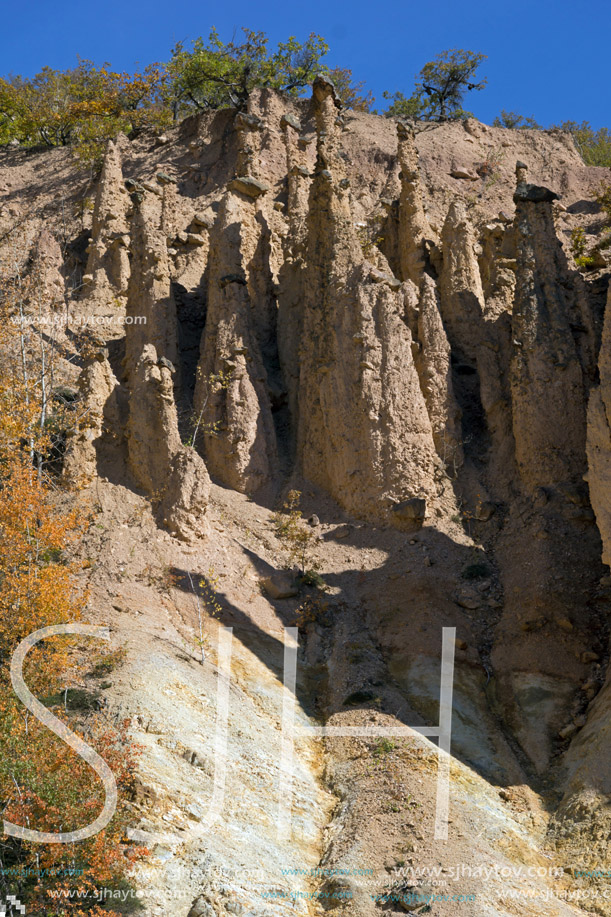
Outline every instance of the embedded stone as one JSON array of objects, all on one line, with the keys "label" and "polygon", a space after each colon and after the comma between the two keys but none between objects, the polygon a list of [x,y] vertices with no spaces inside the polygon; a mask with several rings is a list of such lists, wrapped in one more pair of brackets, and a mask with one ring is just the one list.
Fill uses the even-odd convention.
[{"label": "embedded stone", "polygon": [[301,130],[301,124],[297,118],[291,114],[284,114],[281,119],[281,127],[291,126],[294,130],[299,131]]},{"label": "embedded stone", "polygon": [[172,184],[176,184],[177,180],[165,172],[161,171],[156,174],[156,178],[159,183],[163,185]]},{"label": "embedded stone", "polygon": [[228,183],[227,187],[229,190],[238,192],[255,199],[269,191],[269,184],[250,177],[237,177]]},{"label": "embedded stone", "polygon": [[414,497],[400,502],[392,506],[392,512],[395,518],[401,521],[423,523],[426,513],[426,499],[422,497]]},{"label": "embedded stone", "polygon": [[525,182],[519,182],[513,197],[514,203],[523,202],[532,202],[536,203],[551,202],[555,201],[559,199],[559,195],[544,186],[539,186]]},{"label": "embedded stone", "polygon": [[293,597],[297,595],[299,590],[292,577],[287,574],[279,573],[274,573],[260,580],[261,585],[266,594],[273,599],[283,599]]}]

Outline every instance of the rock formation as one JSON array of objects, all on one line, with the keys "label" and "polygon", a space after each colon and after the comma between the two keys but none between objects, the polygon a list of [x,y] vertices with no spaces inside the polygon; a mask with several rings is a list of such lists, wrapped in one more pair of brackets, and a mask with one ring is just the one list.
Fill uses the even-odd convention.
[{"label": "rock formation", "polygon": [[107,145],[101,174],[99,180],[94,208],[88,259],[85,278],[85,297],[106,306],[121,305],[125,300],[130,272],[129,251],[129,230],[127,214],[129,207],[129,200],[123,180],[120,146],[111,140]]},{"label": "rock formation", "polygon": [[508,370],[516,473],[511,511],[495,548],[504,588],[504,605],[492,656],[497,676],[497,693],[507,722],[538,772],[543,773],[549,765],[554,746],[567,727],[567,709],[580,709],[576,694],[585,675],[598,620],[594,599],[600,574],[600,543],[583,478],[586,468],[586,394],[583,371],[574,339],[574,316],[579,307],[577,286],[570,276],[554,226],[552,208],[555,192],[526,182],[526,167],[518,162],[516,195],[516,282],[511,334],[512,355]]},{"label": "rock formation", "polygon": [[[437,765],[414,742],[373,753],[396,776],[397,806],[372,788],[351,743],[328,743],[332,786],[342,788],[326,847],[300,797],[300,837],[310,861],[347,865],[357,847],[380,874],[404,847],[408,799],[418,800],[419,863],[451,863],[469,847],[475,864],[498,856],[536,864],[551,851],[567,868],[582,858],[608,864],[611,692],[607,663],[611,549],[611,305],[605,268],[578,272],[568,253],[573,228],[602,233],[600,215],[582,205],[604,174],[586,166],[558,135],[448,122],[420,133],[365,112],[343,111],[329,80],[319,77],[311,100],[289,98],[267,89],[252,94],[247,112],[206,112],[186,120],[162,138],[138,137],[124,143],[125,183],[118,145],[109,145],[96,199],[85,296],[72,294],[64,279],[83,270],[82,224],[60,249],[52,219],[34,248],[41,220],[26,226],[23,269],[41,277],[44,307],[60,302],[126,319],[124,339],[116,328],[90,354],[73,328],[52,342],[72,372],[81,356],[84,365],[62,472],[67,483],[94,486],[105,519],[87,535],[104,561],[103,576],[91,578],[103,604],[123,627],[125,610],[142,602],[147,614],[128,619],[150,656],[147,686],[172,724],[163,738],[148,725],[150,696],[137,709],[127,679],[122,694],[163,802],[150,819],[172,806],[168,885],[180,858],[198,914],[259,907],[234,873],[228,905],[209,893],[209,851],[242,862],[245,828],[268,849],[276,815],[259,817],[276,762],[270,737],[279,736],[278,635],[297,605],[306,676],[297,692],[329,723],[398,725],[438,722],[440,627],[456,627],[449,839],[443,850],[432,836]],[[213,563],[222,578],[221,615],[271,637],[248,645],[235,640],[234,688],[250,701],[231,705],[230,730],[239,724],[231,786],[254,781],[219,832],[201,830],[214,762],[202,738],[213,728],[218,659],[179,657],[165,635],[171,623],[186,646],[199,631],[194,587]],[[272,514],[290,487],[301,490],[306,550],[333,592],[321,602],[292,574],[273,573],[286,559]],[[54,198],[57,164],[72,168],[59,150],[19,155],[18,170]],[[160,601],[158,633],[151,628],[157,582],[146,571],[155,558],[191,576]],[[3,221],[24,204],[4,165],[15,154],[0,150],[0,255],[7,264]],[[491,899],[487,882],[466,915],[505,914],[514,906]],[[572,905],[521,899],[523,917],[573,913]],[[298,765],[314,786],[320,778],[320,753],[313,747]],[[373,916],[380,907],[355,879],[356,912]],[[516,189],[506,160],[528,155],[536,186],[519,163]],[[62,395],[57,359],[48,375],[48,404]],[[43,322],[19,338],[33,362]],[[498,182],[482,168],[499,148]],[[143,679],[141,646],[128,676]],[[165,859],[150,869],[159,885]],[[202,542],[212,517],[215,541]],[[282,863],[286,843],[273,848]]]},{"label": "rock formation", "polygon": [[304,279],[303,330],[300,354],[298,457],[304,475],[325,488],[350,511],[384,518],[391,506],[408,498],[434,495],[436,461],[433,434],[411,352],[411,335],[403,320],[398,280],[367,263],[356,235],[349,205],[349,184],[344,175],[338,153],[338,104],[332,84],[320,76],[313,85],[318,141],[318,157],[311,191],[307,227],[307,266]]},{"label": "rock formation", "polygon": [[168,478],[159,507],[158,516],[161,523],[173,535],[180,540],[190,542],[206,536],[209,531],[206,515],[210,496],[210,479],[203,460],[192,448],[183,446],[171,457]]},{"label": "rock formation", "polygon": [[130,409],[127,433],[129,463],[133,475],[146,492],[158,498],[166,486],[173,457],[181,449],[181,444],[173,392],[173,371],[166,361],[158,358],[154,344],[146,344],[129,378]]},{"label": "rock formation", "polygon": [[121,424],[118,400],[118,390],[119,384],[112,371],[105,352],[100,350],[85,355],[85,361],[79,377],[79,417],[76,428],[69,438],[64,459],[63,474],[66,481],[75,486],[81,487],[91,482],[99,472],[98,465],[98,450],[103,434],[107,434],[115,441],[115,448],[121,436]]},{"label": "rock formation", "polygon": [[208,309],[194,400],[194,424],[200,438],[195,447],[200,448],[203,440],[206,462],[212,473],[229,486],[242,492],[252,493],[269,482],[276,467],[277,450],[267,382],[257,331],[260,326],[249,296],[246,266],[243,251],[243,215],[244,205],[236,193],[230,190],[225,193],[212,235],[208,280]]},{"label": "rock formation", "polygon": [[415,355],[415,362],[433,432],[433,437],[438,454],[447,468],[455,475],[456,469],[461,467],[464,460],[462,445],[461,413],[454,395],[452,377],[451,350],[440,314],[437,285],[429,275],[423,274],[416,328],[417,347]]},{"label": "rock formation", "polygon": [[516,217],[517,278],[512,323],[513,353],[511,368],[511,385],[513,412],[513,428],[518,469],[523,485],[532,492],[538,487],[580,480],[585,470],[585,397],[582,373],[570,323],[570,303],[571,289],[567,276],[566,260],[555,233],[552,205],[557,196],[548,189],[526,183],[526,168],[518,163],[518,182],[515,195]]},{"label": "rock formation", "polygon": [[210,481],[205,464],[192,448],[183,446],[180,437],[172,381],[173,368],[165,358],[158,359],[154,346],[147,343],[134,370],[130,375],[129,416],[127,427],[128,462],[134,478],[159,507],[159,518],[174,535],[185,540],[200,537],[206,533],[205,513],[209,497]]},{"label": "rock formation", "polygon": [[594,510],[603,545],[602,558],[604,563],[611,567],[611,367],[611,289],[610,289],[599,356],[600,384],[591,389],[588,407],[587,422],[587,453],[588,465],[587,478],[592,506]]},{"label": "rock formation", "polygon": [[399,204],[399,218],[398,241],[402,280],[410,280],[419,286],[428,260],[425,243],[431,240],[433,235],[424,210],[418,156],[413,128],[399,120],[397,124],[398,146],[398,157],[400,166],[401,192]]},{"label": "rock formation", "polygon": [[126,312],[126,337],[125,364],[128,375],[137,365],[145,346],[151,344],[159,357],[166,357],[178,370],[177,329],[176,306],[172,292],[167,242],[164,233],[159,229],[160,217],[160,203],[156,196],[139,189],[132,192],[133,210],[131,230],[132,268],[129,282]]},{"label": "rock formation", "polygon": [[476,241],[465,203],[457,198],[451,205],[443,227],[441,238],[443,261],[439,284],[440,290],[442,315],[450,343],[458,359],[465,360],[475,366],[481,333],[484,304],[482,284],[476,254]]},{"label": "rock formation", "polygon": [[284,246],[284,259],[279,274],[277,333],[279,361],[288,395],[289,412],[292,422],[292,438],[294,441],[298,412],[299,368],[299,348],[302,337],[303,317],[303,298],[305,262],[306,224],[311,176],[306,164],[306,157],[299,137],[300,125],[290,114],[281,120],[286,146],[288,231]]},{"label": "rock formation", "polygon": [[[65,282],[63,274],[64,258],[59,241],[46,227],[42,227],[33,252],[31,274],[35,280],[35,297],[44,297],[44,305],[55,310],[65,305]],[[41,305],[40,300],[37,305]]]}]

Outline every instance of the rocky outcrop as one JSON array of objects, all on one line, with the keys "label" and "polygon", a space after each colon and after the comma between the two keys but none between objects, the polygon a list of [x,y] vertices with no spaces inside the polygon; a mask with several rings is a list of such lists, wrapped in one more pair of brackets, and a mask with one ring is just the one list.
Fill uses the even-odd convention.
[{"label": "rocky outcrop", "polygon": [[443,256],[443,263],[439,282],[442,316],[450,343],[458,359],[466,360],[475,367],[484,311],[484,299],[481,278],[476,253],[476,239],[467,211],[466,204],[458,198],[451,205],[443,227],[441,239]]},{"label": "rocky outcrop", "polygon": [[585,397],[582,370],[574,342],[570,319],[572,289],[568,277],[565,257],[555,232],[552,205],[557,196],[548,189],[526,183],[526,168],[518,163],[518,182],[515,195],[517,268],[515,298],[512,322],[513,354],[511,364],[511,384],[513,423],[517,466],[522,485],[532,493],[537,487],[580,480],[585,470]]},{"label": "rocky outcrop", "polygon": [[451,351],[441,317],[437,285],[429,275],[424,273],[416,323],[416,335],[415,362],[431,425],[437,453],[453,476],[462,465],[464,460],[462,444],[461,413],[453,392],[451,360]]},{"label": "rocky outcrop", "polygon": [[[581,686],[581,696],[588,704],[586,724],[584,715],[580,723],[584,728],[580,730],[571,722],[573,740],[565,758],[565,790],[563,799],[552,820],[550,836],[564,862],[594,866],[596,870],[608,870],[611,866],[608,838],[611,828],[609,801],[611,790],[611,671],[605,670],[598,653],[588,656],[589,668]],[[602,541],[602,561],[609,567],[611,561],[611,288],[608,295],[599,359],[600,384],[591,388],[587,414],[587,480],[591,502]],[[599,599],[607,609],[611,599],[611,580],[607,569],[598,589]],[[610,913],[609,908],[600,913]],[[605,650],[607,634],[604,635]]]},{"label": "rocky outcrop", "polygon": [[588,465],[587,478],[592,506],[594,510],[603,545],[602,560],[606,564],[611,567],[611,375],[611,288],[608,298],[599,359],[600,384],[592,388],[589,399],[587,419],[587,455]]},{"label": "rocky outcrop", "polygon": [[63,469],[64,479],[72,486],[83,487],[92,481],[98,473],[98,451],[103,434],[109,434],[117,446],[122,434],[118,400],[119,384],[113,373],[104,349],[85,356],[85,361],[79,377],[79,417],[75,431],[69,437],[64,458]]},{"label": "rocky outcrop", "polygon": [[204,463],[200,456],[190,447],[182,447],[171,459],[168,479],[158,512],[159,521],[178,539],[189,542],[206,536],[210,532],[206,516],[210,494],[210,479]]},{"label": "rocky outcrop", "polygon": [[45,305],[52,309],[56,309],[65,304],[64,257],[61,247],[56,237],[44,226],[40,232],[33,252],[31,274],[35,283],[35,295],[38,299],[37,304],[40,308],[41,302],[40,298],[44,298]]},{"label": "rocky outcrop", "polygon": [[305,240],[305,226],[308,207],[308,195],[311,177],[305,153],[304,144],[300,137],[301,125],[294,116],[285,115],[281,121],[285,143],[287,175],[287,209],[290,231],[290,241],[293,249]]},{"label": "rocky outcrop", "polygon": [[107,306],[124,304],[130,272],[129,251],[129,233],[128,218],[129,200],[123,180],[121,151],[118,142],[108,141],[95,201],[86,273],[84,277],[86,298]]},{"label": "rocky outcrop", "polygon": [[379,518],[386,516],[392,504],[417,496],[434,495],[437,463],[431,425],[411,353],[411,334],[402,318],[402,303],[396,279],[367,263],[355,232],[349,204],[349,185],[342,170],[338,139],[338,104],[332,84],[320,76],[313,85],[318,141],[318,158],[311,191],[307,227],[307,264],[304,280],[304,309],[299,388],[298,457],[304,475],[326,489],[350,511]]},{"label": "rocky outcrop", "polygon": [[133,475],[147,493],[159,498],[167,483],[172,460],[181,447],[173,390],[173,371],[166,361],[158,358],[154,344],[146,344],[129,380],[130,408],[127,435],[129,463]]},{"label": "rocky outcrop", "polygon": [[126,336],[125,365],[128,378],[139,363],[145,345],[152,345],[158,357],[166,357],[177,369],[177,323],[176,306],[171,287],[170,267],[166,237],[159,228],[160,218],[160,203],[157,196],[138,189],[131,194],[134,207],[131,229],[132,267],[129,283],[126,313]]},{"label": "rocky outcrop", "polygon": [[581,718],[580,683],[587,678],[588,662],[597,657],[600,624],[596,607],[600,565],[600,543],[583,478],[586,468],[585,411],[586,394],[581,361],[574,341],[575,315],[579,311],[578,293],[555,232],[552,205],[557,196],[546,188],[527,183],[525,165],[518,163],[516,195],[516,283],[511,332],[511,361],[508,369],[516,469],[509,515],[495,547],[504,590],[504,608],[496,633],[492,657],[497,678],[496,692],[508,726],[539,773],[546,771],[559,741],[577,732]]},{"label": "rocky outcrop", "polygon": [[425,243],[432,240],[432,232],[424,210],[418,156],[413,128],[399,120],[397,124],[398,144],[398,157],[400,166],[401,191],[399,205],[399,224],[398,233],[400,265],[403,280],[411,280],[419,287],[428,258]]},{"label": "rocky outcrop", "polygon": [[210,481],[203,461],[192,448],[183,446],[180,437],[172,381],[173,368],[164,357],[158,359],[154,346],[149,344],[144,347],[141,357],[130,377],[129,412],[127,431],[128,463],[134,478],[159,507],[159,518],[173,534],[185,540],[201,536],[206,533],[205,513],[209,497]]},{"label": "rocky outcrop", "polygon": [[[127,307],[125,385],[111,374],[122,355],[121,330],[108,336],[109,358],[84,356],[78,431],[68,441],[64,477],[78,486],[93,480],[103,522],[87,534],[87,554],[104,558],[91,578],[114,625],[136,629],[133,664],[113,702],[128,704],[131,722],[146,746],[146,779],[154,781],[159,804],[144,812],[138,830],[173,831],[139,875],[144,888],[148,867],[163,895],[150,913],[166,913],[178,870],[184,866],[195,914],[258,908],[240,866],[246,830],[281,858],[287,844],[270,843],[278,824],[265,789],[280,747],[259,753],[279,731],[277,657],[284,613],[301,603],[300,708],[324,710],[325,722],[386,726],[438,722],[440,628],[456,626],[450,816],[445,854],[432,834],[437,777],[435,745],[376,743],[374,758],[394,775],[391,796],[375,793],[353,742],[330,743],[326,762],[312,746],[312,782],[324,767],[341,792],[325,851],[313,837],[317,794],[294,801],[307,861],[352,867],[356,848],[381,879],[404,850],[406,818],[418,819],[418,862],[447,866],[469,846],[474,865],[501,856],[514,863],[546,864],[541,842],[554,800],[565,794],[547,837],[565,865],[608,863],[611,687],[606,672],[611,577],[599,561],[611,559],[611,324],[599,339],[607,279],[602,271],[569,271],[560,248],[576,226],[599,233],[600,215],[583,205],[603,174],[587,168],[557,135],[450,122],[420,133],[365,112],[343,112],[327,79],[316,80],[313,103],[264,90],[253,94],[246,113],[208,112],[186,120],[163,138],[135,137],[128,153],[133,215],[131,236],[115,222],[130,206],[111,147],[99,190],[90,255],[98,264],[87,288],[96,309],[124,313],[114,257],[134,249]],[[252,776],[254,791],[226,809],[220,831],[202,829],[215,762],[191,737],[208,735],[217,683],[214,623],[196,597],[204,570],[218,570],[220,616],[270,637],[234,646],[233,689],[244,690],[248,704],[232,704],[229,791]],[[318,608],[299,598],[301,579],[275,572],[281,542],[268,505],[286,484],[303,493],[302,529],[312,563],[335,593]],[[45,304],[65,297],[70,316],[70,279],[82,269],[81,225],[60,249],[49,235],[31,250],[42,218],[27,226],[24,271],[40,272]],[[498,878],[482,883],[466,913],[506,914],[512,907]],[[0,151],[0,238],[22,196],[4,169],[12,151]],[[563,192],[563,205],[519,168],[515,220],[507,161],[527,152],[538,181]],[[18,177],[42,169],[67,163],[59,150],[19,157]],[[210,855],[220,863],[230,844],[236,852],[234,874],[211,892]],[[520,897],[521,915],[569,913],[568,903]],[[375,914],[372,888],[349,876],[353,910]],[[51,346],[73,361],[84,353],[74,326]],[[183,571],[168,602],[155,597],[168,569]],[[38,345],[41,324],[23,335],[28,362]],[[214,543],[200,544],[211,511],[218,512]],[[62,397],[53,363],[48,402]],[[199,449],[224,487],[212,488]],[[169,727],[151,723],[151,698]],[[337,503],[365,523],[342,520]],[[200,652],[212,624],[211,652]],[[259,691],[271,671],[269,698]],[[154,532],[155,520],[175,537]],[[232,489],[259,495],[244,501]],[[134,708],[137,685],[147,689]]]},{"label": "rocky outcrop", "polygon": [[237,132],[238,144],[236,163],[236,175],[243,177],[235,180],[246,182],[260,180],[259,156],[261,145],[261,133],[263,126],[263,120],[256,115],[240,112],[235,115],[234,128]]},{"label": "rocky outcrop", "polygon": [[229,190],[223,199],[217,221],[212,232],[209,268],[208,307],[194,400],[195,427],[200,435],[195,447],[202,448],[210,471],[226,484],[242,492],[252,493],[270,481],[276,467],[277,450],[267,382],[257,331],[261,327],[249,295],[243,240],[243,204],[237,194]]},{"label": "rocky outcrop", "polygon": [[299,348],[302,337],[303,319],[303,298],[308,202],[311,179],[302,142],[299,137],[300,123],[290,115],[282,119],[286,153],[288,196],[288,233],[285,240],[283,263],[279,272],[277,335],[279,362],[288,396],[289,413],[292,423],[292,442],[295,438],[298,412],[299,368]]}]

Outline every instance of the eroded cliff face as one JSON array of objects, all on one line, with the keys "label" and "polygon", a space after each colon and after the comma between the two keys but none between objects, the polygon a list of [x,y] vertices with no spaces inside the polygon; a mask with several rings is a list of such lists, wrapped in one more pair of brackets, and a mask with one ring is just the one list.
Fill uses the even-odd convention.
[{"label": "eroded cliff face", "polygon": [[115,300],[124,306],[130,272],[128,249],[129,241],[129,226],[128,219],[129,199],[123,179],[121,149],[123,145],[109,140],[98,185],[93,214],[86,272],[83,278],[87,296],[103,305]]},{"label": "eroded cliff face", "polygon": [[[102,484],[109,528],[132,526],[118,506],[125,500],[146,517],[146,539],[161,568],[172,565],[189,600],[199,603],[198,585],[213,561],[228,579],[220,603],[222,621],[248,633],[239,651],[242,702],[264,708],[263,743],[272,742],[283,694],[277,683],[282,625],[299,620],[306,676],[299,695],[311,715],[343,725],[431,725],[437,716],[441,626],[457,626],[452,784],[455,819],[444,853],[433,843],[431,817],[416,818],[407,798],[433,806],[432,745],[392,755],[373,804],[359,760],[376,748],[365,740],[327,740],[328,785],[318,800],[320,765],[311,742],[300,764],[307,799],[298,854],[342,868],[388,869],[388,862],[479,861],[501,852],[507,863],[545,864],[544,850],[564,867],[607,863],[611,690],[606,679],[611,546],[611,302],[605,309],[608,269],[583,277],[572,262],[567,243],[603,173],[584,166],[568,138],[556,132],[510,132],[469,121],[415,134],[413,126],[342,110],[331,83],[320,77],[308,101],[287,100],[269,91],[252,94],[246,113],[217,112],[188,120],[166,137],[109,143],[97,190],[87,253],[77,240],[60,250],[51,218],[31,258],[55,309],[66,310],[69,324],[61,343],[69,354],[82,315],[106,319],[82,356],[78,426],[67,440],[64,479],[81,488]],[[188,833],[163,842],[153,880],[161,890],[173,881],[172,864],[189,864],[189,887],[200,904],[181,903],[175,914],[239,913],[202,876],[203,827],[163,776],[189,749],[182,720],[178,744],[163,733],[163,764],[140,718],[134,728],[146,734],[145,770],[156,797]],[[331,588],[312,617],[292,585],[281,599],[261,595],[258,579],[283,565],[270,514],[291,487],[302,491],[321,574]],[[493,883],[465,914],[569,914],[582,912],[559,900],[507,902]],[[263,837],[277,868],[283,846],[272,838],[271,816],[257,818],[238,805],[231,816],[232,868],[238,868],[240,831]],[[146,595],[185,639],[197,638],[196,623],[174,584],[172,603]],[[175,674],[200,737],[212,726],[184,685],[195,676],[181,659]],[[268,806],[266,784],[280,779],[271,755],[256,757],[260,782],[247,796]],[[332,906],[371,915],[383,906],[361,882],[351,899]],[[130,554],[122,567],[124,602],[135,601],[143,573]],[[243,907],[266,908],[263,897],[237,880],[232,892]],[[142,703],[122,680],[114,701],[142,719]],[[249,653],[267,673],[262,697],[247,675]],[[55,152],[42,161],[42,185],[63,163]],[[142,802],[140,831],[163,828]],[[102,575],[95,587],[111,609],[114,587]],[[255,730],[253,711],[238,717],[241,730]],[[327,805],[328,837],[313,808]],[[333,817],[326,793],[331,787],[339,800]],[[439,914],[454,913],[450,900],[435,904]],[[221,828],[213,843],[215,858],[222,856]],[[152,706],[168,704],[153,685]],[[496,157],[494,182],[484,165]],[[142,622],[129,635],[137,646]],[[0,157],[3,177],[12,163]],[[212,677],[200,689],[208,698]]]},{"label": "eroded cliff face", "polygon": [[414,497],[438,497],[437,462],[431,425],[412,354],[412,336],[403,318],[401,286],[378,254],[377,265],[367,260],[358,241],[349,204],[350,184],[341,167],[338,105],[332,86],[320,79],[313,85],[318,145],[316,166],[310,193],[303,284],[303,320],[299,353],[300,372],[297,405],[297,454],[303,475],[324,488],[350,511],[384,519],[397,504]]}]

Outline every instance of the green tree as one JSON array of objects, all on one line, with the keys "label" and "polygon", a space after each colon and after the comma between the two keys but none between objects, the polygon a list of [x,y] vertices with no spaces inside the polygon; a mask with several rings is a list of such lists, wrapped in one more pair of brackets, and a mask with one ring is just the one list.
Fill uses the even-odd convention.
[{"label": "green tree", "polygon": [[486,84],[486,79],[476,81],[476,71],[487,56],[462,49],[451,49],[442,52],[432,61],[426,63],[420,72],[416,84],[417,95],[426,100],[425,115],[429,120],[444,121],[458,119],[468,114],[461,108],[466,92],[483,89]]},{"label": "green tree", "polygon": [[320,62],[329,49],[323,38],[312,33],[304,44],[292,36],[285,42],[281,42],[272,54],[268,48],[268,38],[264,33],[242,28],[243,40],[239,42],[233,39],[226,44],[221,40],[216,29],[212,29],[206,42],[200,37],[194,41],[190,51],[181,42],[175,46],[166,69],[164,96],[175,120],[193,111],[231,107],[241,110],[245,109],[250,91],[257,87],[269,87],[298,96],[305,86],[311,82],[320,67]]},{"label": "green tree", "polygon": [[121,131],[127,132],[150,125],[162,124],[166,117],[158,96],[161,77],[160,68],[156,65],[148,66],[144,72],[131,75],[112,71],[108,63],[98,68],[90,61],[80,59],[76,67],[63,72],[46,66],[30,80],[18,76],[0,80],[0,143],[15,139],[25,145],[43,144],[50,147],[73,145],[81,157],[88,160],[100,157],[106,141]]},{"label": "green tree", "polygon": [[462,49],[449,49],[438,54],[433,61],[427,62],[417,75],[414,93],[408,98],[399,92],[392,94],[384,93],[385,98],[391,100],[392,104],[385,113],[387,117],[412,118],[440,122],[459,119],[471,114],[463,110],[462,105],[465,94],[470,91],[483,89],[486,84],[486,79],[476,81],[476,72],[487,56]]},{"label": "green tree", "polygon": [[493,122],[493,126],[514,129],[528,129],[541,130],[542,126],[532,117],[525,117],[514,111],[501,110],[500,116],[496,116]]},{"label": "green tree", "polygon": [[365,92],[366,81],[354,81],[352,69],[337,67],[325,72],[336,88],[337,93],[343,104],[347,108],[357,111],[372,112],[375,99],[371,91]]},{"label": "green tree", "polygon": [[571,132],[577,147],[586,165],[606,167],[611,167],[611,131],[604,127],[595,131],[587,120],[580,123],[573,121],[565,121],[560,124],[551,127]]},{"label": "green tree", "polygon": [[415,93],[408,99],[402,92],[395,92],[393,95],[385,91],[382,96],[392,103],[384,113],[385,117],[410,120],[415,119],[423,119],[425,106],[421,97]]}]

